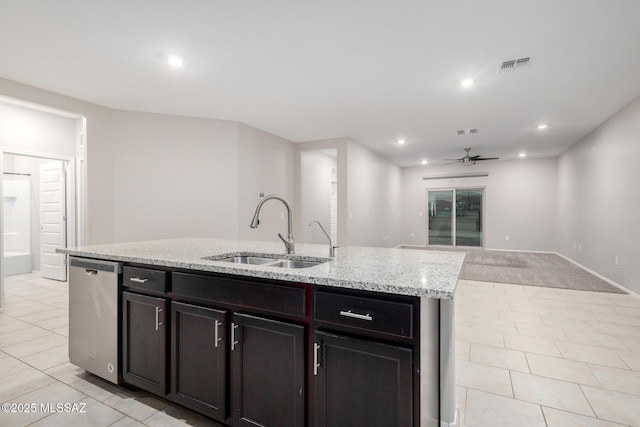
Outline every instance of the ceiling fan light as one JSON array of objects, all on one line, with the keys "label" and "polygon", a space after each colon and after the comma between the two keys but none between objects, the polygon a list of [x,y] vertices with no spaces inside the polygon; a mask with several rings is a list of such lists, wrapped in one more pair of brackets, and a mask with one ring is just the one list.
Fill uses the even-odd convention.
[{"label": "ceiling fan light", "polygon": [[406,140],[404,139],[399,139],[397,142],[398,145],[404,145],[406,144]]},{"label": "ceiling fan light", "polygon": [[427,165],[427,163],[428,163],[426,159],[423,159],[421,162],[422,165]]},{"label": "ceiling fan light", "polygon": [[543,124],[539,124],[537,127],[538,130],[543,130],[548,128],[548,125],[545,123],[541,123]]},{"label": "ceiling fan light", "polygon": [[526,156],[527,154],[525,152],[521,152],[517,155],[521,158],[527,157]]}]

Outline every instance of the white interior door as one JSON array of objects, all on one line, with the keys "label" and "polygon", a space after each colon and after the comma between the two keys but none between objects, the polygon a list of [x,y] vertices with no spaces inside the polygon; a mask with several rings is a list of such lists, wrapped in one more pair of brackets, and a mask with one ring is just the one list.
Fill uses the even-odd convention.
[{"label": "white interior door", "polygon": [[66,190],[64,162],[59,161],[40,165],[40,195],[41,241],[41,271],[42,277],[63,281],[67,280],[67,271],[65,261],[65,255],[56,253],[56,248],[66,248]]}]

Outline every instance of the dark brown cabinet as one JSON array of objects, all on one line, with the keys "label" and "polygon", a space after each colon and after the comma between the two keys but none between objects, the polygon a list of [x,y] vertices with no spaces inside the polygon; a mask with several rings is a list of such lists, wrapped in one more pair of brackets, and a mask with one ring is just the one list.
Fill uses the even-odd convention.
[{"label": "dark brown cabinet", "polygon": [[234,426],[258,427],[303,427],[305,423],[305,402],[304,379],[305,370],[304,353],[304,326],[242,314],[235,314],[231,334],[231,353]]},{"label": "dark brown cabinet", "polygon": [[166,327],[167,299],[154,297],[127,292],[123,292],[122,296],[123,328],[123,378],[125,382],[164,397],[167,392],[167,332]]},{"label": "dark brown cabinet", "polygon": [[316,427],[344,426],[357,427],[412,427],[412,349],[318,331],[314,335],[314,380],[315,410],[314,418]]},{"label": "dark brown cabinet", "polygon": [[420,341],[419,306],[415,298],[351,290],[335,290],[318,286],[236,276],[175,271],[164,272],[137,266],[125,266],[122,299],[123,378],[125,382],[166,398],[229,426],[238,427],[416,427],[421,419],[420,390]]},{"label": "dark brown cabinet", "polygon": [[226,338],[227,316],[226,311],[206,308],[184,303],[171,302],[171,387],[172,397],[176,402],[220,421],[225,421],[228,415],[227,404],[228,389],[227,372],[227,354],[228,342]]}]

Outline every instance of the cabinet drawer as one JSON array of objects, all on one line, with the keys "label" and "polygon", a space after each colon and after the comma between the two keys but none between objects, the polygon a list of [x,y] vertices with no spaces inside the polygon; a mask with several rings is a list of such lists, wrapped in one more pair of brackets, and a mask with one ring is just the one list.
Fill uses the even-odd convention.
[{"label": "cabinet drawer", "polygon": [[413,306],[409,303],[394,302],[373,298],[358,297],[327,292],[317,291],[315,295],[315,320],[356,329],[409,338],[413,338]]},{"label": "cabinet drawer", "polygon": [[164,293],[168,292],[168,272],[144,268],[125,266],[123,269],[123,286],[127,288],[143,290],[164,294]]},{"label": "cabinet drawer", "polygon": [[305,301],[306,293],[305,289],[289,286],[238,279],[222,278],[186,273],[173,273],[172,284],[172,291],[174,295],[237,306],[262,310],[270,312],[304,317],[306,313],[306,306]]}]

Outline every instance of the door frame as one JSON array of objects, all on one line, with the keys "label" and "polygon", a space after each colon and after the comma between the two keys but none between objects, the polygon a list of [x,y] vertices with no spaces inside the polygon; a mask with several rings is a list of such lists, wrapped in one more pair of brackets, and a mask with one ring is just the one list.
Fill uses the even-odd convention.
[{"label": "door frame", "polygon": [[[67,177],[65,181],[66,203],[67,216],[66,233],[67,247],[83,245],[86,233],[86,197],[82,197],[86,189],[86,174],[84,169],[85,165],[84,161],[80,158],[47,153],[29,151],[12,148],[4,148],[0,147],[0,177],[4,171],[4,155],[12,155],[37,158],[46,160],[59,161],[65,163],[67,173]],[[4,239],[0,239],[0,271],[5,271],[4,266]],[[2,296],[4,293],[4,275],[0,273],[0,313],[2,310]],[[3,204],[0,204],[0,236],[4,234]],[[0,184],[0,200],[3,196],[3,190]]]},{"label": "door frame", "polygon": [[[426,228],[425,239],[426,237],[425,247],[432,249],[444,248],[483,249],[485,246],[485,242],[486,202],[486,186],[459,186],[455,187],[443,187],[425,188],[426,224],[425,223]],[[456,245],[456,234],[457,230],[456,221],[456,190],[482,190],[482,197],[481,210],[482,214],[481,219],[481,232],[482,230],[481,246],[468,246]],[[430,218],[429,211],[429,191],[453,191],[452,212],[452,245],[429,245],[429,222]]]}]

